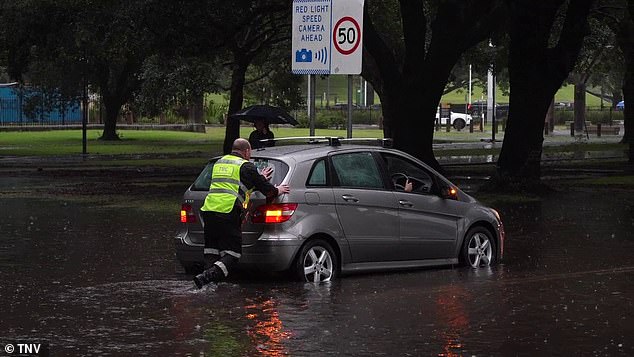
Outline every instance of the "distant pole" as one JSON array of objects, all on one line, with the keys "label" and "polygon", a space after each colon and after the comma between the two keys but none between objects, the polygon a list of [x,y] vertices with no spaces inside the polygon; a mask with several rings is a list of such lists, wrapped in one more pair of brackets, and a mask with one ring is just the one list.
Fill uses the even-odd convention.
[{"label": "distant pole", "polygon": [[330,77],[328,74],[327,79],[327,83],[326,106],[328,108],[330,108],[330,104],[329,100],[330,96]]},{"label": "distant pole", "polygon": [[497,126],[497,124],[495,120],[497,110],[495,110],[495,72],[493,75],[493,95],[492,93],[493,99],[493,110],[490,112],[492,113],[491,118],[491,142],[495,143],[495,133],[497,130],[496,124]]},{"label": "distant pole", "polygon": [[363,99],[364,97],[363,103],[364,107],[367,107],[368,105],[368,84],[367,80],[364,79],[363,84],[363,89],[362,87],[363,95]]},{"label": "distant pole", "polygon": [[[495,64],[492,62],[488,71],[487,80],[487,119],[491,119],[492,129],[492,142],[495,142],[496,120],[496,114],[495,93],[496,89],[495,80]],[[489,41],[489,47],[494,47],[491,41]]]},{"label": "distant pole", "polygon": [[82,155],[85,156],[87,155],[87,132],[88,110],[88,99],[86,73],[87,60],[86,56],[86,52],[84,50],[84,58],[83,81],[83,99],[82,97],[83,102],[82,121]]},{"label": "distant pole", "polygon": [[88,106],[87,85],[84,77],[83,92],[83,100],[82,123],[82,155],[87,155],[87,132],[88,110]]},{"label": "distant pole", "polygon": [[468,94],[468,104],[470,105],[472,102],[472,66],[470,63],[469,68],[469,75]]},{"label": "distant pole", "polygon": [[493,95],[494,90],[494,81],[493,72],[491,68],[488,70],[487,77],[487,107],[485,124],[489,121],[491,120],[493,114],[492,114],[494,110]]}]

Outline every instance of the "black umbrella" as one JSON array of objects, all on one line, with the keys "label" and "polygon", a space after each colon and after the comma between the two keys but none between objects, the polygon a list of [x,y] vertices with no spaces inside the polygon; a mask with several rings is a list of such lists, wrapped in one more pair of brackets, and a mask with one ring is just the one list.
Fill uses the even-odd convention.
[{"label": "black umbrella", "polygon": [[290,124],[294,126],[298,124],[297,120],[281,108],[267,105],[254,105],[245,108],[231,115],[230,117],[250,122],[254,122],[258,119],[262,119],[269,124]]}]

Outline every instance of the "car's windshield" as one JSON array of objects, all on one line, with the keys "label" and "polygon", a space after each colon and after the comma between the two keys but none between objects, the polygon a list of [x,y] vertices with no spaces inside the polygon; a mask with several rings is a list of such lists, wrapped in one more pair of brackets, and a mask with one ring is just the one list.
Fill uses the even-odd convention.
[{"label": "car's windshield", "polygon": [[[257,168],[260,173],[263,169],[269,166],[273,168],[273,175],[270,181],[273,185],[279,185],[287,174],[289,169],[287,165],[281,161],[264,158],[255,158],[250,160]],[[204,168],[195,181],[191,188],[192,191],[208,191],[211,183],[211,174],[213,165],[217,159],[214,159]]]}]

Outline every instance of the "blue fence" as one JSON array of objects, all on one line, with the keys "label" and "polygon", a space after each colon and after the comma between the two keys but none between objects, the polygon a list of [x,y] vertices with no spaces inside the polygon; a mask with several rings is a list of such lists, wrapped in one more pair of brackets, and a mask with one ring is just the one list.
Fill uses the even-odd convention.
[{"label": "blue fence", "polygon": [[54,101],[49,101],[48,105],[38,104],[38,101],[32,99],[47,99],[41,94],[31,91],[26,94],[21,94],[18,85],[0,85],[0,125],[54,125],[77,124],[82,122],[81,108],[78,101],[70,101],[66,102]]}]

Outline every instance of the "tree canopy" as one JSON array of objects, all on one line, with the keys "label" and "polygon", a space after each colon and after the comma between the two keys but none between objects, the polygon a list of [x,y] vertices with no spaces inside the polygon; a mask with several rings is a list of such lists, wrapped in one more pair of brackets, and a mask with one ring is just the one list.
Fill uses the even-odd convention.
[{"label": "tree canopy", "polygon": [[[498,166],[501,176],[538,178],[544,116],[553,95],[565,80],[587,83],[592,91],[595,87],[607,88],[613,98],[632,96],[633,0],[558,0],[543,2],[524,0],[366,0],[364,11],[363,77],[371,83],[381,99],[384,122],[384,136],[393,138],[395,146],[440,169],[432,150],[435,115],[441,97],[447,90],[466,87],[468,65],[482,78],[492,63],[511,99],[507,130]],[[59,95],[68,97],[79,96],[84,85],[101,94],[106,111],[103,139],[117,139],[116,122],[122,105],[132,104],[145,113],[156,114],[175,105],[201,106],[204,93],[221,90],[229,91],[228,114],[240,110],[245,103],[245,95],[282,106],[294,106],[302,102],[298,85],[302,79],[290,74],[291,0],[181,1],[158,0],[89,2],[78,0],[17,0],[0,4],[0,68],[7,77],[54,91]],[[239,121],[227,120],[224,150],[239,136]],[[263,93],[258,81],[270,81],[271,93]],[[632,119],[626,119],[626,138],[631,136]],[[626,118],[631,118],[632,109],[626,109]]]}]

